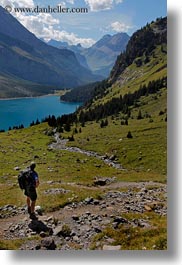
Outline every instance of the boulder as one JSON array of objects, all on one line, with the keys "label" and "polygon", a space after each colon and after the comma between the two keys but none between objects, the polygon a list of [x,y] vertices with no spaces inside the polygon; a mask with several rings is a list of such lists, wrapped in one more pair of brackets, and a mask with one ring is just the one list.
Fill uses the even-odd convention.
[{"label": "boulder", "polygon": [[53,235],[56,236],[63,236],[65,239],[65,237],[69,237],[70,236],[72,231],[71,230],[69,226],[65,224],[64,225],[60,225],[56,227],[53,231]]},{"label": "boulder", "polygon": [[104,245],[103,248],[103,250],[112,250],[116,251],[117,250],[121,250],[121,246],[119,245],[115,246],[109,245]]},{"label": "boulder", "polygon": [[55,250],[57,246],[56,245],[53,239],[51,238],[48,238],[41,240],[41,247],[42,247],[48,250]]}]

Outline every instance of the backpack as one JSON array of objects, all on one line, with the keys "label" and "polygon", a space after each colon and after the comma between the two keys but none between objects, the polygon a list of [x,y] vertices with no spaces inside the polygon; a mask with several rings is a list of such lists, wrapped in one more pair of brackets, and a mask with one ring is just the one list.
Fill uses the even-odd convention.
[{"label": "backpack", "polygon": [[25,190],[26,188],[27,187],[32,185],[32,186],[34,185],[34,181],[32,175],[32,171],[30,169],[26,169],[26,170],[20,172],[20,174],[18,176],[18,182],[20,189]]}]

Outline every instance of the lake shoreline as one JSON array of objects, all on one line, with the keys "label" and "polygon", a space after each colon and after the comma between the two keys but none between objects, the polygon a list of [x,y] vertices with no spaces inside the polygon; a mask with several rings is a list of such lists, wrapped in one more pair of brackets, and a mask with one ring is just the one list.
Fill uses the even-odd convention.
[{"label": "lake shoreline", "polygon": [[60,96],[56,94],[48,94],[38,97],[30,97],[16,98],[6,99],[0,100],[0,130],[4,130],[6,131],[10,128],[22,125],[25,127],[29,127],[32,122],[40,121],[46,118],[46,117],[54,115],[56,117],[75,112],[78,107],[83,104],[80,102],[70,102],[70,103],[60,100]]},{"label": "lake shoreline", "polygon": [[[55,90],[54,93],[45,94],[37,96],[24,96],[20,97],[4,98],[0,98],[0,101],[6,100],[10,100],[23,99],[39,98],[43,97],[52,96],[56,96],[60,97],[69,91],[71,90],[67,90],[63,89],[65,90]],[[63,102],[67,102],[69,101],[60,100]]]},{"label": "lake shoreline", "polygon": [[6,98],[0,98],[0,101],[12,100],[21,99],[29,99],[38,98],[52,96],[60,96],[57,94],[52,93],[54,94],[47,94],[38,96],[20,97]]}]

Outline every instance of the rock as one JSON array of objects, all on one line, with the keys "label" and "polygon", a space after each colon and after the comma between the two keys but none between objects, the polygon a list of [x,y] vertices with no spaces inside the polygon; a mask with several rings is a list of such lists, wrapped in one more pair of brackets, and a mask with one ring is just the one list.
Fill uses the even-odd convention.
[{"label": "rock", "polygon": [[53,216],[51,216],[47,218],[46,221],[49,222],[53,222]]},{"label": "rock", "polygon": [[110,156],[109,159],[109,160],[114,161],[116,158],[116,154],[115,156],[114,154]]},{"label": "rock", "polygon": [[76,236],[73,236],[73,241],[78,242],[80,241],[78,236],[74,235]]},{"label": "rock", "polygon": [[74,221],[79,221],[79,216],[75,215],[73,215],[72,218]]},{"label": "rock", "polygon": [[50,236],[53,232],[53,231],[51,227],[49,227],[42,222],[43,221],[36,220],[32,220],[30,224],[28,226],[31,230],[39,234],[41,233],[39,232],[43,232],[41,231],[48,233]]},{"label": "rock", "polygon": [[41,240],[41,247],[45,248],[49,250],[55,250],[56,249],[56,245],[53,239],[51,238],[48,238]]},{"label": "rock", "polygon": [[94,185],[97,186],[103,186],[107,184],[107,179],[97,179],[94,181]]},{"label": "rock", "polygon": [[40,233],[40,237],[44,238],[48,235],[43,231],[41,231]]},{"label": "rock", "polygon": [[97,226],[93,227],[95,232],[97,233],[101,233],[102,231],[101,227]]},{"label": "rock", "polygon": [[100,168],[101,168],[101,165],[100,164],[96,164],[95,167]]},{"label": "rock", "polygon": [[54,189],[45,190],[44,193],[47,194],[54,194],[52,195],[57,194],[61,194],[59,193],[64,194],[71,192],[69,191],[71,190],[66,190],[62,188],[56,188]]},{"label": "rock", "polygon": [[54,181],[50,180],[52,181],[47,181],[47,184],[52,185],[50,184],[54,184]]},{"label": "rock", "polygon": [[43,213],[43,210],[41,206],[35,206],[35,212],[40,215],[44,214]]},{"label": "rock", "polygon": [[94,200],[91,196],[91,198],[86,198],[84,201],[84,203],[89,204],[93,203]]},{"label": "rock", "polygon": [[119,245],[115,246],[109,245],[104,245],[103,248],[103,250],[112,250],[116,251],[117,250],[121,250],[121,246]]},{"label": "rock", "polygon": [[69,237],[70,237],[72,231],[71,230],[69,226],[65,224],[64,225],[60,225],[56,227],[53,231],[53,235],[56,236],[63,236],[64,238]]},{"label": "rock", "polygon": [[125,224],[123,223],[127,224],[128,222],[128,220],[124,218],[120,217],[115,217],[114,219],[114,223],[115,222],[119,224]]},{"label": "rock", "polygon": [[41,249],[41,245],[39,244],[35,246],[35,250],[40,250]]},{"label": "rock", "polygon": [[56,227],[53,231],[53,235],[56,236],[61,236],[62,234],[63,225],[60,225]]},{"label": "rock", "polygon": [[98,201],[100,200],[94,199],[94,203],[93,201],[94,205],[99,205],[100,202]]},{"label": "rock", "polygon": [[150,206],[146,205],[144,205],[145,210],[148,211],[152,211],[152,208]]}]

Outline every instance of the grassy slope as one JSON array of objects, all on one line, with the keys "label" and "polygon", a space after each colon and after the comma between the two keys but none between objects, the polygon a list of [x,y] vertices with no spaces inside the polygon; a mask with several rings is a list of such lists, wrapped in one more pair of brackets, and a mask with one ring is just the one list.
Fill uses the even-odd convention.
[{"label": "grassy slope", "polygon": [[[49,86],[42,85],[25,80],[17,78],[17,77],[11,75],[7,75],[0,73],[0,98],[8,98],[23,97],[38,96],[47,94],[53,91],[53,87]],[[55,86],[54,89],[56,88]]]},{"label": "grassy slope", "polygon": [[[92,122],[89,123],[83,128],[81,133],[74,135],[75,143],[70,143],[83,149],[96,151],[101,154],[105,154],[107,153],[110,155],[115,154],[124,168],[137,170],[146,172],[147,171],[151,171],[162,175],[166,173],[166,124],[165,120],[166,114],[160,115],[159,117],[159,112],[166,110],[166,91],[165,89],[159,94],[150,96],[141,100],[141,104],[140,109],[144,117],[148,113],[152,118],[145,118],[141,120],[137,120],[138,108],[133,108],[131,114],[132,118],[129,119],[129,126],[121,125],[121,121],[123,116],[122,113],[113,119],[112,117],[108,118],[109,125],[104,128],[100,128],[100,123]],[[126,137],[129,130],[134,138],[130,139]]]},{"label": "grassy slope", "polygon": [[[18,172],[14,170],[14,167],[18,166],[22,169],[29,165],[31,160],[37,160],[37,171],[39,172],[41,184],[39,191],[41,194],[45,189],[49,188],[49,184],[46,182],[51,180],[64,182],[63,187],[68,185],[66,183],[74,182],[78,184],[88,184],[93,182],[93,179],[96,175],[113,176],[117,171],[109,167],[106,169],[104,163],[94,158],[87,159],[89,158],[81,154],[77,154],[64,151],[52,151],[48,149],[48,142],[53,139],[44,134],[44,131],[49,127],[45,124],[41,124],[41,125],[22,130],[6,132],[7,133],[1,133],[0,146],[0,157],[1,165],[0,170],[1,200],[0,205],[11,204],[22,205],[24,198],[17,184],[17,176]],[[52,196],[41,196],[39,203],[43,204],[46,209],[51,210],[66,203],[69,194],[56,199]],[[84,193],[83,188],[69,188],[78,194],[81,199],[88,196],[88,194]],[[97,167],[98,163],[101,164],[101,168]],[[60,183],[55,185],[60,186]],[[82,195],[80,192],[82,190]]]},{"label": "grassy slope", "polygon": [[[126,116],[120,113],[115,117],[108,117],[109,126],[100,129],[100,123],[93,122],[87,123],[85,127],[81,129],[83,133],[74,135],[75,141],[73,144],[84,149],[96,151],[101,154],[109,153],[110,155],[115,154],[117,157],[119,162],[126,168],[131,170],[147,172],[154,172],[162,175],[166,175],[166,162],[167,134],[166,129],[167,126],[165,121],[167,104],[167,90],[164,88],[156,94],[154,94],[141,98],[136,107],[131,107],[131,118],[129,118],[129,125],[127,126],[121,125],[121,120]],[[105,103],[113,97],[118,97],[127,93],[131,93],[139,89],[141,84],[147,84],[151,81],[167,76],[167,70],[166,66],[167,62],[166,53],[161,51],[161,47],[157,47],[150,58],[150,62],[139,67],[134,63],[128,67],[126,69],[111,88],[109,88],[105,96],[100,99],[95,100],[90,108],[94,108],[96,105]],[[144,118],[145,119],[136,120],[140,109]],[[134,138],[130,139],[126,137],[129,130]],[[159,115],[160,110],[164,112],[164,115]],[[68,134],[63,134],[66,138]],[[166,47],[163,46],[164,51]]]},{"label": "grassy slope", "polygon": [[[119,97],[120,95],[124,95],[128,93],[132,93],[137,90],[139,89],[140,85],[148,84],[151,81],[167,76],[167,54],[163,52],[161,52],[161,48],[159,45],[154,51],[152,56],[150,56],[150,61],[146,64],[143,63],[143,65],[139,67],[136,66],[135,62],[126,68],[125,70],[111,88],[108,89],[108,93],[102,99],[98,99],[94,102],[93,107],[96,105],[104,103],[111,99],[113,97]],[[167,49],[163,44],[163,49],[165,50]],[[142,61],[144,61],[145,57],[141,57]]]}]

